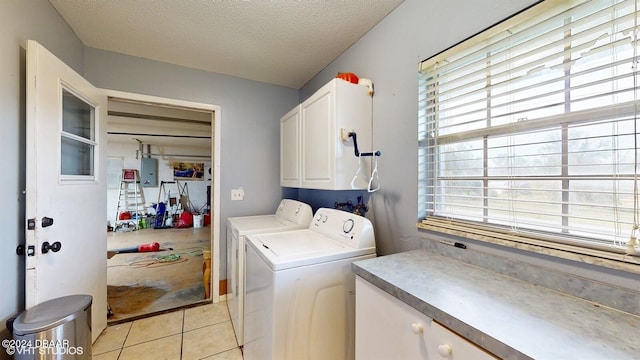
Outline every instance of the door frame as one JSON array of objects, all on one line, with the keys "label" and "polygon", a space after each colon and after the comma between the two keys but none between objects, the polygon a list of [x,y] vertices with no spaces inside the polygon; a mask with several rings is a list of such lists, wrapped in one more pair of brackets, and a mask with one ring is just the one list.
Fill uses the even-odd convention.
[{"label": "door frame", "polygon": [[212,183],[211,200],[211,241],[210,245],[212,252],[212,270],[210,279],[212,292],[211,296],[214,303],[220,302],[220,236],[219,232],[220,228],[220,152],[221,148],[220,144],[221,136],[221,107],[217,105],[189,101],[155,96],[107,89],[103,89],[108,98],[112,97],[121,99],[146,103],[162,104],[180,107],[186,107],[199,110],[211,111],[213,114],[211,154]]}]

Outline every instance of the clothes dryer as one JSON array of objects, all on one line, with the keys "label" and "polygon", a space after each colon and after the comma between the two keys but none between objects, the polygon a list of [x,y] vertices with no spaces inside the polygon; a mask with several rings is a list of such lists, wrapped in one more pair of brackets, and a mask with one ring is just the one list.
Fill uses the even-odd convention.
[{"label": "clothes dryer", "polygon": [[319,208],[307,229],[265,234],[248,235],[245,246],[246,262],[244,360],[284,359],[353,359],[355,355],[355,276],[351,268],[351,262],[375,257],[375,241],[371,222],[366,218],[340,210]]},{"label": "clothes dryer", "polygon": [[313,214],[311,207],[305,203],[289,199],[282,199],[274,214],[227,218],[227,304],[238,344],[243,346],[244,284],[244,249],[245,237],[250,234],[279,231],[286,231],[307,228],[312,218]]}]

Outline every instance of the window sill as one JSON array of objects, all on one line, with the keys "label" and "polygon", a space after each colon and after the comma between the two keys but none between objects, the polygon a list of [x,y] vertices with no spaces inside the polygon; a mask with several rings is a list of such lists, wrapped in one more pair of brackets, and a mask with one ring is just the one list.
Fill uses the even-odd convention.
[{"label": "window sill", "polygon": [[580,247],[575,245],[558,243],[537,239],[515,231],[502,231],[487,229],[482,229],[477,225],[443,219],[430,219],[417,223],[418,229],[425,230],[498,245],[550,256],[632,273],[640,274],[640,257],[608,251]]}]

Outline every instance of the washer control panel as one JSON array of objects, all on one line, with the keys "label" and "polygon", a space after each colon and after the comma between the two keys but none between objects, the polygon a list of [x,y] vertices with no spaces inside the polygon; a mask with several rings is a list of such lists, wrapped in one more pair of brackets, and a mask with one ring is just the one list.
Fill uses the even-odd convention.
[{"label": "washer control panel", "polygon": [[364,217],[351,213],[340,210],[327,208],[319,208],[316,212],[310,225],[309,229],[331,238],[353,248],[360,248],[375,247],[375,242],[372,225],[370,221]]}]

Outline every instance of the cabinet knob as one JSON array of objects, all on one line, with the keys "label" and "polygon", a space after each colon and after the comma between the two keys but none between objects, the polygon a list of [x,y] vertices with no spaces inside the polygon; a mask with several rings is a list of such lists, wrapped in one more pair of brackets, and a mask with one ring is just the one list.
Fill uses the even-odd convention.
[{"label": "cabinet knob", "polygon": [[412,323],[411,326],[412,332],[416,334],[424,333],[423,332],[424,329],[422,324],[418,323]]},{"label": "cabinet knob", "polygon": [[451,355],[452,351],[452,350],[449,344],[438,345],[438,350],[439,354],[443,357],[447,357]]}]

